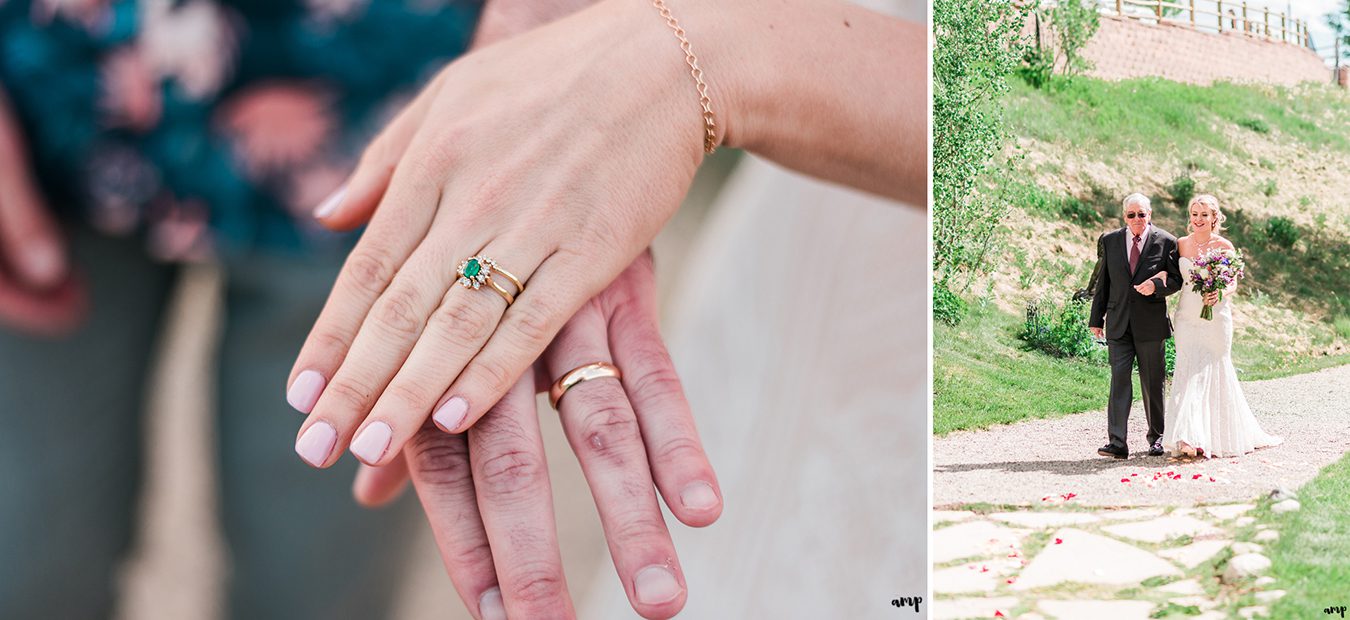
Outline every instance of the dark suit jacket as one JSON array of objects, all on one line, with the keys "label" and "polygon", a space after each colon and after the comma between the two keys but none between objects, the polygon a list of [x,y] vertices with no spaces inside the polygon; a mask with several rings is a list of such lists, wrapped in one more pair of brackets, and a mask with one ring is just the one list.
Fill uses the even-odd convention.
[{"label": "dark suit jacket", "polygon": [[[1126,227],[1102,235],[1098,242],[1097,282],[1089,323],[1090,327],[1105,327],[1108,340],[1122,338],[1128,326],[1136,340],[1145,341],[1166,340],[1171,334],[1171,326],[1166,313],[1166,297],[1180,290],[1183,281],[1179,270],[1176,239],[1169,233],[1153,225],[1142,241],[1140,258],[1135,273],[1131,275],[1128,262],[1127,244],[1130,234]],[[1154,278],[1155,290],[1153,295],[1143,296],[1132,288],[1160,271],[1167,271],[1166,285],[1158,278]]]}]

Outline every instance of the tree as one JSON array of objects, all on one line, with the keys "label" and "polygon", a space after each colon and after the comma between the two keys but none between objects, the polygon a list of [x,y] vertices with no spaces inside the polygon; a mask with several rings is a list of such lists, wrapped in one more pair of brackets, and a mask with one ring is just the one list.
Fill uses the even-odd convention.
[{"label": "tree", "polygon": [[[969,278],[988,269],[985,258],[995,240],[1003,207],[978,195],[978,183],[992,159],[1003,149],[1008,137],[998,102],[1008,89],[1007,81],[1022,55],[1021,33],[1027,13],[1009,0],[936,0],[934,4],[933,99],[933,207],[935,296],[943,293],[949,298],[956,279],[963,275]],[[950,323],[960,318],[945,317]]]},{"label": "tree", "polygon": [[1328,27],[1332,30],[1335,54],[1334,60],[1338,70],[1341,65],[1342,58],[1350,58],[1350,0],[1346,0],[1345,4],[1340,11],[1325,15],[1325,21]]}]

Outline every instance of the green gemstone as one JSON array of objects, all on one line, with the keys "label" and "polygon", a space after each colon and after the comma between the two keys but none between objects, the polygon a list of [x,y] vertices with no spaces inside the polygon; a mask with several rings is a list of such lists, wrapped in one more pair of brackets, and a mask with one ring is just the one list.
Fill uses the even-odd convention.
[{"label": "green gemstone", "polygon": [[477,259],[469,259],[464,270],[464,275],[471,278],[477,276],[481,270],[481,265]]}]

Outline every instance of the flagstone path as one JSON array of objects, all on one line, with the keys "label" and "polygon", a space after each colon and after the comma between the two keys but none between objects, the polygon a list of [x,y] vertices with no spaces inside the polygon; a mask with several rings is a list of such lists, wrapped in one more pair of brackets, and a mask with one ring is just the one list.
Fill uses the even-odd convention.
[{"label": "flagstone path", "polygon": [[1280,535],[1248,514],[1265,503],[1274,511],[1300,509],[1293,492],[1350,449],[1344,411],[1350,399],[1350,365],[1292,377],[1243,384],[1245,394],[1266,431],[1283,436],[1286,443],[1235,459],[1179,459],[1143,456],[1145,428],[1141,409],[1132,412],[1130,434],[1135,452],[1128,461],[1097,457],[1094,450],[1106,440],[1104,411],[951,434],[934,440],[934,506],[931,545],[934,619],[1006,617],[1121,620],[1176,617],[1202,620],[1263,617],[1268,605],[1284,595],[1278,583],[1263,574],[1270,566],[1263,549]]},{"label": "flagstone path", "polygon": [[[1201,508],[1085,509],[1061,500],[1055,507],[987,513],[959,510],[934,511],[933,562],[934,620],[997,617],[1125,620],[1173,616],[1209,620],[1228,618],[1235,611],[1246,618],[1265,614],[1265,604],[1284,596],[1277,583],[1261,574],[1268,566],[1261,544],[1279,536],[1247,514],[1256,504],[1225,504]],[[1233,567],[1246,563],[1256,566],[1247,573]]]}]

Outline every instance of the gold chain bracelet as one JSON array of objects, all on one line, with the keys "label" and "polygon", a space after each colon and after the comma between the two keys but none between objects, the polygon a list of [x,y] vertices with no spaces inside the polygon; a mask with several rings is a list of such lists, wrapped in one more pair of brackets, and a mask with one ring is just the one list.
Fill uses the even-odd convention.
[{"label": "gold chain bracelet", "polygon": [[674,33],[686,55],[686,62],[696,83],[700,103],[703,109],[702,113],[705,131],[704,142],[705,153],[710,155],[714,153],[717,145],[716,130],[716,120],[712,108],[707,85],[703,78],[703,71],[699,66],[697,58],[693,52],[691,43],[663,0],[652,0],[652,4],[660,13]]}]

